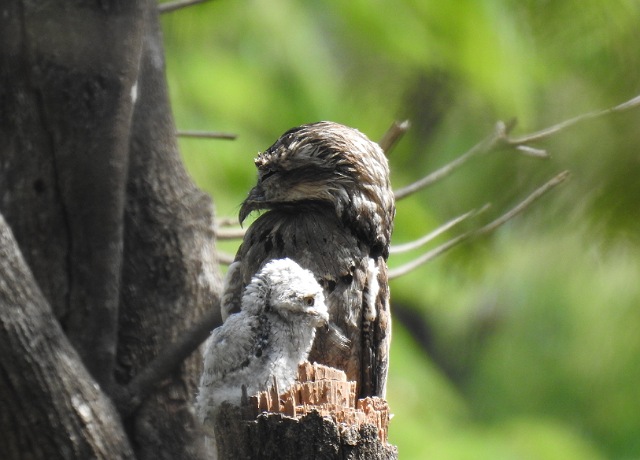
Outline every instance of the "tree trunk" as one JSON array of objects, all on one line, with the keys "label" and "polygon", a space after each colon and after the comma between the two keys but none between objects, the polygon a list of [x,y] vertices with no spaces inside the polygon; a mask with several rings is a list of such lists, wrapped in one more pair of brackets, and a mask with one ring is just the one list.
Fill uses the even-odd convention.
[{"label": "tree trunk", "polygon": [[7,439],[0,443],[0,458],[133,458],[132,445],[137,458],[203,458],[191,408],[201,363],[195,355],[162,381],[151,395],[140,395],[121,410],[127,416],[121,421],[107,397],[119,397],[123,386],[204,313],[219,293],[220,284],[215,258],[213,212],[210,199],[194,186],[179,158],[164,76],[164,59],[156,7],[152,1],[110,2],[32,2],[4,1],[0,25],[0,210],[15,235],[15,242],[3,222],[3,257],[0,263],[2,381],[0,395],[3,406],[0,430]]},{"label": "tree trunk", "polygon": [[[164,71],[164,56],[158,19],[154,10],[145,37],[130,147],[130,166],[125,213],[125,235],[118,351],[118,381],[124,384],[140,372],[165,346],[174,341],[211,306],[221,287],[216,259],[212,204],[209,197],[196,188],[187,174],[179,156],[175,139],[175,128],[167,95]],[[192,408],[202,364],[201,354],[195,354],[178,369],[162,382],[160,390],[152,395],[133,417],[132,435],[138,448],[138,459],[186,459],[199,457],[201,438],[195,424]]]},{"label": "tree trunk", "polygon": [[119,417],[108,399],[89,374],[58,323],[20,253],[15,240],[4,219],[0,217],[0,329],[0,350],[2,357],[0,380],[0,456],[5,459],[107,458],[135,458],[122,428]]}]

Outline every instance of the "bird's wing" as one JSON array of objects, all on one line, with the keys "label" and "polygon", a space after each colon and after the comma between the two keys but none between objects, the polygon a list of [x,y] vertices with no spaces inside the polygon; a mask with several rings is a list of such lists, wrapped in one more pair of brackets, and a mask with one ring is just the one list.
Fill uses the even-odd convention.
[{"label": "bird's wing", "polygon": [[230,373],[238,370],[249,365],[249,361],[253,358],[259,344],[257,339],[260,331],[260,317],[241,312],[229,316],[223,325],[215,329],[206,343],[204,363],[203,385],[208,385],[220,380]]}]

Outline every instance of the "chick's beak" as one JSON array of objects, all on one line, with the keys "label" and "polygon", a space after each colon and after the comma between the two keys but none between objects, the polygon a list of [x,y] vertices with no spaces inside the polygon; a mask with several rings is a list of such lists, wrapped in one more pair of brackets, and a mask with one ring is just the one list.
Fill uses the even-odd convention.
[{"label": "chick's beak", "polygon": [[329,318],[327,312],[323,311],[313,310],[309,310],[309,314],[314,318],[316,327],[324,326],[329,323],[328,322]]},{"label": "chick's beak", "polygon": [[251,212],[255,210],[261,209],[265,201],[264,191],[260,185],[257,185],[251,189],[247,197],[242,204],[239,213],[239,221],[241,225]]}]

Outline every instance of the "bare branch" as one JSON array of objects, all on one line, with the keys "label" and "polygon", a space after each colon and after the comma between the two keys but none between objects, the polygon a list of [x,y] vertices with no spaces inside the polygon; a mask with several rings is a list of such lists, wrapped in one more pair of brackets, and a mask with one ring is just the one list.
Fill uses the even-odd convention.
[{"label": "bare branch", "polygon": [[232,133],[218,132],[207,131],[189,130],[180,130],[175,133],[179,137],[191,138],[212,139],[235,140],[237,137],[237,135]]},{"label": "bare branch", "polygon": [[395,121],[383,136],[378,144],[387,155],[388,155],[402,137],[408,130],[410,128],[410,124],[409,120],[400,121]]},{"label": "bare branch", "polygon": [[524,200],[509,211],[490,223],[475,231],[475,236],[483,235],[491,232],[526,209],[530,205],[550,190],[563,182],[570,177],[570,171],[565,170],[555,176],[532,193]]},{"label": "bare branch", "polygon": [[216,222],[219,228],[223,227],[234,226],[239,226],[240,224],[237,217],[218,217]]},{"label": "bare branch", "polygon": [[218,250],[217,253],[217,262],[223,265],[227,265],[227,266],[234,262],[235,258],[232,254],[226,253]]},{"label": "bare branch", "polygon": [[160,13],[166,13],[178,10],[186,7],[196,5],[205,2],[209,0],[176,0],[178,1],[169,2],[158,5],[158,9]]},{"label": "bare branch", "polygon": [[544,149],[540,149],[524,145],[516,146],[516,149],[525,155],[544,159],[549,158],[548,152]]},{"label": "bare branch", "polygon": [[198,322],[182,334],[178,340],[168,346],[136,376],[124,387],[114,399],[121,415],[125,416],[135,411],[144,401],[164,378],[172,372],[207,339],[213,329],[222,324],[220,313],[220,302],[217,298],[211,307]]},{"label": "bare branch", "polygon": [[506,133],[507,127],[504,122],[499,121],[496,124],[494,132],[489,136],[474,146],[469,150],[454,160],[419,180],[400,189],[395,192],[395,199],[400,200],[444,178],[463,165],[470,159],[476,155],[490,151],[506,138]]},{"label": "bare branch", "polygon": [[223,230],[219,228],[216,231],[216,240],[227,240],[242,239],[246,233],[246,229],[242,228],[236,228]]},{"label": "bare branch", "polygon": [[640,106],[640,95],[637,96],[614,107],[602,110],[593,111],[585,114],[580,115],[547,128],[540,131],[536,132],[516,138],[507,140],[508,144],[513,145],[521,145],[541,140],[584,121],[591,120],[614,113],[628,110]]},{"label": "bare branch", "polygon": [[508,123],[498,122],[493,133],[482,141],[454,160],[419,180],[400,189],[395,192],[395,199],[399,200],[433,184],[450,174],[464,164],[473,157],[479,154],[487,153],[501,147],[515,147],[520,153],[538,158],[549,158],[548,153],[544,150],[525,145],[537,141],[544,139],[584,121],[595,119],[613,113],[629,110],[640,106],[640,95],[611,108],[591,112],[575,117],[534,133],[514,138],[509,138],[508,134],[515,125],[515,121]]},{"label": "bare branch", "polygon": [[390,248],[390,254],[394,254],[406,252],[416,249],[426,244],[456,225],[470,217],[475,216],[483,212],[491,206],[487,203],[479,210],[472,210],[453,219],[440,226],[431,232],[416,240],[407,243],[396,245],[392,245]]},{"label": "bare branch", "polygon": [[477,230],[466,232],[454,238],[431,250],[410,262],[389,271],[389,279],[397,278],[408,273],[452,248],[465,241],[491,232],[519,214],[547,192],[563,182],[570,176],[569,171],[563,171],[537,189],[516,206],[493,221]]}]

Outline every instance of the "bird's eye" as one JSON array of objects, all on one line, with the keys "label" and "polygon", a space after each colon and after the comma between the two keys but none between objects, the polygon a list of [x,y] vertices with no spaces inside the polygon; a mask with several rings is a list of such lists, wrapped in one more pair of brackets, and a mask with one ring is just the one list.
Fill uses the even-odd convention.
[{"label": "bird's eye", "polygon": [[261,180],[264,181],[268,179],[269,177],[273,176],[276,172],[276,170],[274,169],[266,169],[261,172]]},{"label": "bird's eye", "polygon": [[308,297],[304,297],[303,301],[306,306],[313,306],[315,302],[315,297],[313,296],[306,296]]}]

